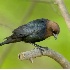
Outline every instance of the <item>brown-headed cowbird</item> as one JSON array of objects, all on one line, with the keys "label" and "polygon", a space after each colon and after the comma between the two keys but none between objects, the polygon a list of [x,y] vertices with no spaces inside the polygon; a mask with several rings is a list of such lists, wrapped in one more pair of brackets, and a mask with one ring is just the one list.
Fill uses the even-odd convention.
[{"label": "brown-headed cowbird", "polygon": [[60,30],[59,25],[55,22],[51,21],[47,19],[41,18],[42,19],[37,19],[32,21],[27,24],[20,26],[11,33],[14,33],[10,36],[5,38],[7,39],[3,42],[1,44],[0,42],[0,46],[4,45],[5,44],[14,43],[23,41],[27,43],[30,43],[35,44],[35,42],[39,42],[46,39],[47,38],[51,36],[54,36],[56,40],[57,36],[58,33],[59,35]]}]

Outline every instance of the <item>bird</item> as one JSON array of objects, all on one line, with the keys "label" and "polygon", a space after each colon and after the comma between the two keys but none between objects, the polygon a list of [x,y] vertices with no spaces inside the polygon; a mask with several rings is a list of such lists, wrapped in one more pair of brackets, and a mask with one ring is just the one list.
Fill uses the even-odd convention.
[{"label": "bird", "polygon": [[60,29],[59,25],[55,22],[48,19],[42,18],[38,18],[40,19],[36,19],[31,21],[24,25],[22,25],[12,31],[12,34],[10,36],[6,37],[4,42],[0,43],[0,46],[7,44],[19,42],[23,41],[21,42],[25,41],[23,42],[28,43],[36,45],[35,43],[38,42],[42,41],[51,36],[54,36],[55,39],[57,39],[57,35],[60,33]]}]

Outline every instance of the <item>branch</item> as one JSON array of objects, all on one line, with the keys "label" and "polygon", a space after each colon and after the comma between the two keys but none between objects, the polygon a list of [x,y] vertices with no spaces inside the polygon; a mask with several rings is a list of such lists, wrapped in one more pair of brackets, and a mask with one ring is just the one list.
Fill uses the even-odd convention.
[{"label": "branch", "polygon": [[[47,56],[53,59],[57,62],[64,68],[65,68],[69,69],[70,67],[70,63],[60,54],[59,53],[52,50],[48,48],[47,50],[47,47],[40,47],[40,48],[37,47],[33,49],[33,50],[19,53],[18,56],[20,60],[25,60],[23,59],[28,60],[30,60],[33,64],[33,58],[44,56]],[[40,49],[41,48],[41,51]]]},{"label": "branch", "polygon": [[63,0],[55,0],[57,5],[58,5],[59,8],[63,17],[64,18],[67,25],[70,31],[70,16],[68,12],[64,3]]}]

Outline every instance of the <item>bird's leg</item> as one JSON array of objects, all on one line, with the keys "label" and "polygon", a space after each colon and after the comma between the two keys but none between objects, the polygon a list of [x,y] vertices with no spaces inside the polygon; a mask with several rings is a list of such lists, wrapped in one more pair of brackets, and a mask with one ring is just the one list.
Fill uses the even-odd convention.
[{"label": "bird's leg", "polygon": [[48,47],[44,47],[41,46],[34,43],[31,43],[32,45],[40,49],[41,53],[42,54],[43,54],[44,48],[47,50],[48,50]]},{"label": "bird's leg", "polygon": [[34,46],[37,47],[42,47],[34,43],[30,43]]}]

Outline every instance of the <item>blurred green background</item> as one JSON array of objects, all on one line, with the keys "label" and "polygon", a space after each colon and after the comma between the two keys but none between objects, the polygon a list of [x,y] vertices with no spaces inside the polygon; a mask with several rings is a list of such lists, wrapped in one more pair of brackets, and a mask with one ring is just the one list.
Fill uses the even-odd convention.
[{"label": "blurred green background", "polygon": [[[38,18],[47,18],[58,23],[60,27],[60,35],[59,33],[58,38],[59,39],[55,40],[54,37],[51,37],[43,41],[39,42],[36,43],[42,46],[47,46],[52,49],[60,53],[69,61],[70,61],[70,33],[64,20],[62,16],[61,17],[60,9],[59,11],[58,6],[53,4],[53,0],[48,0],[48,2],[43,2],[36,0],[38,1],[28,0],[0,0],[0,42],[4,41],[4,38],[7,37],[12,34],[12,31],[16,28],[21,25],[26,24],[30,21]],[[23,69],[21,68],[26,69],[45,69],[47,68],[52,69],[50,68],[55,69],[55,68],[57,69],[62,68],[57,62],[52,59],[48,57],[42,56],[44,57],[39,57],[35,59],[34,58],[34,63],[32,63],[27,60],[20,61],[18,58],[18,54],[21,52],[30,50],[34,48],[35,47],[30,44],[22,42],[20,42],[18,43],[5,45],[1,47],[0,48],[0,68],[7,69],[5,68],[10,69],[16,69],[18,68]],[[70,12],[70,0],[64,0],[64,2],[67,8],[68,12]]]}]

